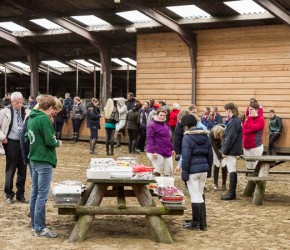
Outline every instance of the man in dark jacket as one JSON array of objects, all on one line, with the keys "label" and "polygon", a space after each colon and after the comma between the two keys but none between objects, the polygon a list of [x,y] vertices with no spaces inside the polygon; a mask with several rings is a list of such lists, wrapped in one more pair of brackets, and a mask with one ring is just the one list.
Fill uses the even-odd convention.
[{"label": "man in dark jacket", "polygon": [[274,155],[276,154],[275,145],[276,142],[279,138],[282,132],[283,127],[282,120],[281,118],[276,115],[274,110],[270,110],[269,113],[270,120],[269,123],[269,153],[270,155]]},{"label": "man in dark jacket", "polygon": [[225,164],[227,168],[230,175],[230,181],[228,194],[221,196],[221,200],[232,200],[236,198],[237,175],[236,170],[236,156],[240,155],[242,144],[242,128],[240,119],[238,118],[239,112],[237,106],[233,103],[227,103],[224,107],[227,116],[231,117],[230,118],[223,135],[222,140],[222,153],[225,160]]},{"label": "man in dark jacket", "polygon": [[130,91],[127,95],[127,101],[126,99],[125,103],[127,107],[127,110],[128,112],[135,107],[135,102],[136,100],[133,93],[131,92]]},{"label": "man in dark jacket", "polygon": [[207,231],[206,214],[205,201],[203,192],[205,186],[205,182],[208,175],[210,176],[211,168],[213,161],[213,154],[211,145],[210,140],[208,136],[209,131],[196,128],[197,121],[195,117],[190,114],[186,114],[181,120],[182,125],[186,131],[182,140],[182,180],[186,181],[189,193],[191,198],[192,212],[192,221],[186,224],[184,224],[184,228],[194,230],[199,230]]}]

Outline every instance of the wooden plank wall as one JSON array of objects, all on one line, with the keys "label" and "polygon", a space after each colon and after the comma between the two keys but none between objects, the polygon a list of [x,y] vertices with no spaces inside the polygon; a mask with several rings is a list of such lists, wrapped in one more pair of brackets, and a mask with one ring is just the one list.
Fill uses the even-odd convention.
[{"label": "wooden plank wall", "polygon": [[275,109],[277,114],[284,118],[290,118],[290,28],[285,25],[270,26],[243,28],[203,31],[198,32],[198,48],[197,71],[197,102],[198,106],[217,105],[222,110],[225,103],[233,100],[238,106],[241,112],[245,110],[249,100],[252,96],[257,99],[267,113],[269,109]]},{"label": "wooden plank wall", "polygon": [[176,102],[185,107],[191,104],[191,92],[192,72],[188,48],[182,40],[175,33],[164,33],[160,34],[154,34],[138,35],[137,44],[137,63],[136,82],[136,97],[143,101],[152,98],[156,100],[165,100],[170,107],[175,102]]},{"label": "wooden plank wall", "polygon": [[[244,112],[250,98],[255,97],[264,108],[265,117],[268,117],[268,109],[275,109],[276,113],[282,117],[285,129],[284,134],[278,145],[282,148],[290,148],[290,134],[287,130],[290,125],[290,27],[285,25],[266,26],[239,28],[197,31],[198,52],[197,61],[197,87],[196,103],[200,115],[205,106],[217,106],[224,116],[223,105],[228,102],[235,102],[238,106],[240,111]],[[191,68],[188,48],[176,34],[172,33],[158,34],[143,34],[137,36],[137,59],[136,94],[137,98],[143,101],[152,98],[156,100],[165,99],[170,106],[177,101],[183,108],[191,104]],[[267,127],[265,133],[265,142],[267,142]]]}]

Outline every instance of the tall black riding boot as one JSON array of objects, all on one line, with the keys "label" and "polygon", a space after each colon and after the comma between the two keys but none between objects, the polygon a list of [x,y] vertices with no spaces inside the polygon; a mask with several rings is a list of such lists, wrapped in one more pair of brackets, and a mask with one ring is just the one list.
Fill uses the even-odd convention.
[{"label": "tall black riding boot", "polygon": [[76,131],[74,139],[74,143],[76,143],[78,139],[78,133]]},{"label": "tall black riding boot", "polygon": [[114,155],[114,142],[112,139],[110,143],[111,147],[111,155]]},{"label": "tall black riding boot", "polygon": [[121,133],[119,133],[121,132],[117,133],[117,142],[116,147],[120,147],[121,145]]},{"label": "tall black riding boot", "polygon": [[224,195],[221,196],[221,200],[234,200],[236,198],[236,194],[237,178],[237,173],[235,172],[231,172],[230,175],[230,181],[228,194]]},{"label": "tall black riding boot", "polygon": [[76,142],[76,133],[74,131],[72,139],[73,141],[70,143],[75,144]]},{"label": "tall black riding boot", "polygon": [[201,203],[200,204],[200,230],[205,231],[207,231],[206,213],[206,209],[205,202]]},{"label": "tall black riding boot", "polygon": [[189,223],[183,225],[185,226],[182,226],[186,229],[195,230],[199,230],[200,228],[200,203],[193,203],[191,204],[192,210],[192,221]]},{"label": "tall black riding boot", "polygon": [[132,141],[129,137],[128,149],[129,153],[132,153]]},{"label": "tall black riding boot", "polygon": [[214,190],[217,191],[218,189],[218,183],[219,169],[220,168],[215,165],[214,166],[214,175],[213,173],[214,181]]},{"label": "tall black riding boot", "polygon": [[223,166],[225,167],[222,167],[222,191],[226,191],[226,187],[227,173],[227,166]]},{"label": "tall black riding boot", "polygon": [[132,152],[135,153],[136,151],[136,142],[138,141],[134,140],[132,142]]},{"label": "tall black riding boot", "polygon": [[109,150],[109,141],[106,141],[106,155],[110,155]]},{"label": "tall black riding boot", "polygon": [[91,140],[90,147],[90,154],[95,154],[95,148],[97,141],[97,139],[95,138]]}]

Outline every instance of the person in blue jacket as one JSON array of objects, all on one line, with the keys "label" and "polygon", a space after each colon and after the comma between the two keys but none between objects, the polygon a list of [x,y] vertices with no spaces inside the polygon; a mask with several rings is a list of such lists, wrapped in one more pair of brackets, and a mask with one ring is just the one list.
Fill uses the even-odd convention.
[{"label": "person in blue jacket", "polygon": [[197,120],[193,115],[187,114],[181,119],[181,123],[185,130],[184,136],[182,140],[182,180],[186,182],[190,196],[191,200],[192,214],[192,220],[188,223],[184,224],[184,229],[200,230],[207,231],[206,212],[204,194],[204,190],[206,178],[211,176],[211,168],[213,161],[213,154],[211,145],[210,140],[208,136],[208,130],[204,130],[196,128]]}]

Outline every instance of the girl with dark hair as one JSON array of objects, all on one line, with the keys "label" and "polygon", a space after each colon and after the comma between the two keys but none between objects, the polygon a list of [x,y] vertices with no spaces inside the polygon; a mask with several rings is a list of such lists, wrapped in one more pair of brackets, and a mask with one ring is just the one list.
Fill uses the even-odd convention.
[{"label": "girl with dark hair", "polygon": [[95,148],[98,138],[98,131],[100,128],[100,119],[102,115],[100,114],[99,103],[98,99],[94,98],[92,98],[90,103],[88,103],[86,107],[87,109],[87,126],[90,130],[90,151],[89,149],[90,154],[94,154],[95,152]]},{"label": "girl with dark hair", "polygon": [[222,138],[222,153],[224,158],[224,162],[227,167],[230,177],[229,192],[225,195],[221,195],[221,200],[232,200],[236,198],[237,175],[236,170],[237,172],[236,163],[236,156],[240,155],[242,143],[242,129],[241,122],[239,118],[239,112],[237,106],[233,103],[227,103],[224,108],[228,117],[230,118],[227,125]]}]

